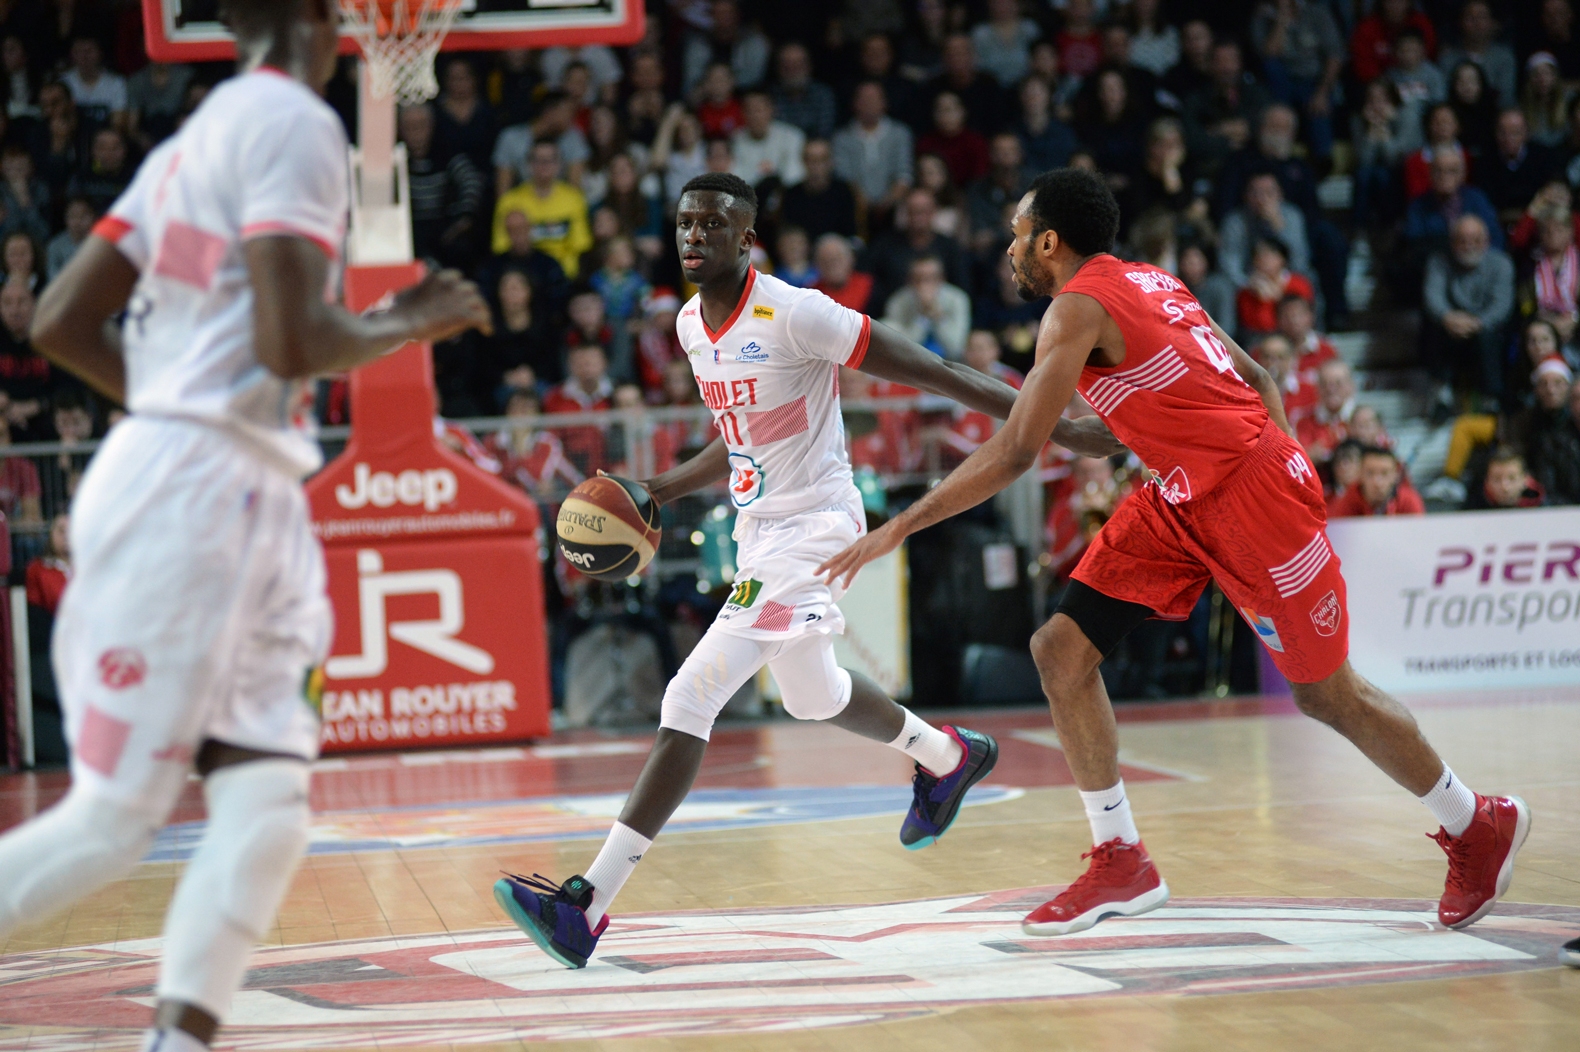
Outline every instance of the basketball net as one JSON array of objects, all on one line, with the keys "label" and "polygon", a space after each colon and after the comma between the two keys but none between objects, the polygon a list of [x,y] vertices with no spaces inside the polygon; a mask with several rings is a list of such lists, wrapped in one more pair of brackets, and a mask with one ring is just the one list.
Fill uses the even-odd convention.
[{"label": "basketball net", "polygon": [[437,96],[439,88],[435,74],[435,59],[442,43],[461,8],[463,0],[338,0],[342,22],[348,32],[357,39],[371,75],[374,95],[394,97],[406,104],[420,103]]}]

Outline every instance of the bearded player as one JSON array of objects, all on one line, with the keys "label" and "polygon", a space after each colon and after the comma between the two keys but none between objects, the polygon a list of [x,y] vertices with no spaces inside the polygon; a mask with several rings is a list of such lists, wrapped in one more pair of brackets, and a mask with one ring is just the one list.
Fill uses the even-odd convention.
[{"label": "bearded player", "polygon": [[69,905],[129,871],[144,856],[194,770],[203,777],[209,823],[167,911],[155,1017],[144,1050],[190,1052],[208,1047],[241,982],[253,945],[267,933],[307,843],[309,766],[318,749],[318,720],[303,697],[308,671],[324,658],[331,632],[322,551],[311,531],[300,479],[322,463],[304,414],[311,376],[350,369],[411,339],[441,339],[489,321],[477,289],[450,272],[432,276],[380,314],[360,318],[330,304],[348,212],[347,146],[339,119],[319,95],[336,67],[338,23],[330,0],[228,0],[224,12],[236,35],[240,74],[217,87],[168,142],[158,147],[40,302],[32,337],[43,354],[132,411],[97,452],[75,497],[70,524],[75,573],[56,620],[52,654],[72,749],[72,787],[59,805],[0,839],[0,937]]},{"label": "bearded player", "polygon": [[1404,707],[1358,675],[1348,663],[1345,584],[1326,536],[1323,495],[1311,464],[1291,433],[1276,384],[1212,321],[1179,280],[1151,265],[1124,262],[1109,254],[1120,217],[1114,199],[1099,176],[1063,168],[1040,176],[1017,206],[1009,252],[1023,297],[1055,296],[1040,325],[1035,362],[1006,425],[923,499],[819,568],[835,584],[898,545],[907,535],[986,500],[1028,469],[1076,390],[1099,414],[1070,449],[1103,456],[1123,441],[1154,473],[1153,483],[1121,506],[1081,559],[1055,614],[1033,637],[1033,650],[1056,729],[1085,805],[1095,844],[1087,873],[1023,921],[1029,935],[1060,935],[1083,930],[1109,915],[1137,915],[1166,903],[1169,891],[1140,841],[1119,774],[1115,718],[1097,670],[1123,636],[1146,618],[1185,619],[1208,581],[1214,579],[1266,644],[1303,712],[1333,727],[1428,807],[1443,827],[1433,837],[1448,855],[1449,871],[1438,915],[1445,927],[1464,928],[1485,914],[1509,885],[1513,862],[1529,828],[1529,812],[1522,800],[1475,795],[1443,764]]},{"label": "bearded player", "polygon": [[950,826],[968,789],[989,774],[998,750],[989,736],[958,727],[934,728],[892,700],[870,679],[836,666],[832,639],[845,626],[837,602],[843,592],[815,575],[817,565],[865,534],[865,517],[847,455],[837,388],[840,365],[942,395],[1003,420],[1015,400],[1013,388],[963,365],[951,363],[813,290],[798,289],[750,267],[757,202],[752,187],[734,175],[705,174],[685,185],[677,213],[676,244],[683,270],[700,291],[679,313],[676,329],[721,436],[691,460],[644,483],[659,504],[725,480],[735,509],[739,568],[729,600],[666,690],[657,740],[615,826],[590,868],[558,885],[543,880],[501,879],[494,890],[503,909],[546,953],[569,967],[583,967],[609,923],[608,906],[690,788],[700,768],[713,722],[733,693],[766,663],[781,688],[785,710],[800,719],[822,720],[906,753],[915,761],[914,800],[899,837],[908,849],[930,846]]}]

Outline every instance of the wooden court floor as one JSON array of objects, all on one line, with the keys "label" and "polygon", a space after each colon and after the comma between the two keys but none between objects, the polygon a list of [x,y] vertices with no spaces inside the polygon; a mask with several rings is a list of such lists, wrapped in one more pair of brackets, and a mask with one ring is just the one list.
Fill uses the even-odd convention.
[{"label": "wooden court floor", "polygon": [[[1015,921],[1079,872],[1089,833],[1044,711],[961,713],[960,722],[999,735],[1003,760],[942,843],[917,853],[901,850],[896,835],[908,772],[904,757],[823,726],[780,722],[718,731],[695,795],[627,884],[592,967],[570,973],[536,952],[497,912],[489,888],[500,870],[564,877],[587,866],[650,739],[580,733],[522,749],[328,759],[315,780],[315,841],[218,1046],[250,1049],[383,1048],[718,1050],[1114,1049],[1171,1052],[1306,1049],[1580,1050],[1580,972],[1556,965],[1556,945],[1580,934],[1580,689],[1407,698],[1446,760],[1477,790],[1523,794],[1535,817],[1510,893],[1491,916],[1464,933],[1443,932],[1430,921],[1445,870],[1427,812],[1335,735],[1274,698],[1121,708],[1126,781],[1144,839],[1175,895],[1166,909],[1060,940],[1023,937]],[[151,856],[126,880],[0,944],[0,1050],[135,1049],[150,998],[163,911],[202,814],[193,791]],[[60,796],[61,777],[0,777],[0,826],[12,825]]]}]

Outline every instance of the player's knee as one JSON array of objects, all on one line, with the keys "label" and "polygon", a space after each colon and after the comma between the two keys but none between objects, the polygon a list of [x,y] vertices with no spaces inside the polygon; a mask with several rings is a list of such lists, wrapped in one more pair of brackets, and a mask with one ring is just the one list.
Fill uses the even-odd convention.
[{"label": "player's knee", "polygon": [[226,918],[256,939],[264,937],[310,840],[310,816],[307,797],[310,772],[306,764],[288,760],[258,760],[221,768],[209,776],[204,787],[210,818],[204,840],[190,865],[212,870],[212,886],[220,890],[219,909]]},{"label": "player's knee", "polygon": [[1050,686],[1060,686],[1082,680],[1091,674],[1101,662],[1102,658],[1072,619],[1056,614],[1034,633],[1031,643],[1032,656],[1043,682]]},{"label": "player's knee", "polygon": [[141,860],[151,846],[170,809],[170,805],[160,801],[141,801],[129,802],[113,799],[79,785],[72,788],[54,810],[52,820],[58,822],[68,831],[74,843],[90,850],[106,865],[124,864],[128,867]]},{"label": "player's knee", "polygon": [[827,720],[840,714],[849,703],[852,691],[852,682],[849,672],[835,666],[830,673],[811,676],[789,684],[781,683],[783,694],[782,703],[787,713],[800,720]]},{"label": "player's knee", "polygon": [[708,740],[720,707],[702,677],[687,674],[688,669],[682,668],[681,672],[673,678],[666,688],[661,705],[660,726],[706,740]]},{"label": "player's knee", "polygon": [[1335,725],[1342,721],[1344,712],[1356,699],[1348,697],[1325,681],[1319,683],[1291,684],[1291,691],[1297,707],[1302,714],[1328,725]]}]

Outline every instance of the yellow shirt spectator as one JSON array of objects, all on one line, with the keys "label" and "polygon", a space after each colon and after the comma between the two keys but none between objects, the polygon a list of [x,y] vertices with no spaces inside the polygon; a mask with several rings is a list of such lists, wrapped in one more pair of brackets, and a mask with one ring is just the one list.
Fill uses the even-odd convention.
[{"label": "yellow shirt spectator", "polygon": [[569,183],[556,180],[545,195],[541,195],[531,181],[520,185],[502,195],[497,203],[492,232],[493,251],[497,254],[508,251],[510,246],[504,223],[505,217],[512,212],[521,211],[532,224],[534,246],[560,263],[567,277],[573,280],[577,277],[580,255],[594,244],[589,225],[587,205],[583,194]]}]

